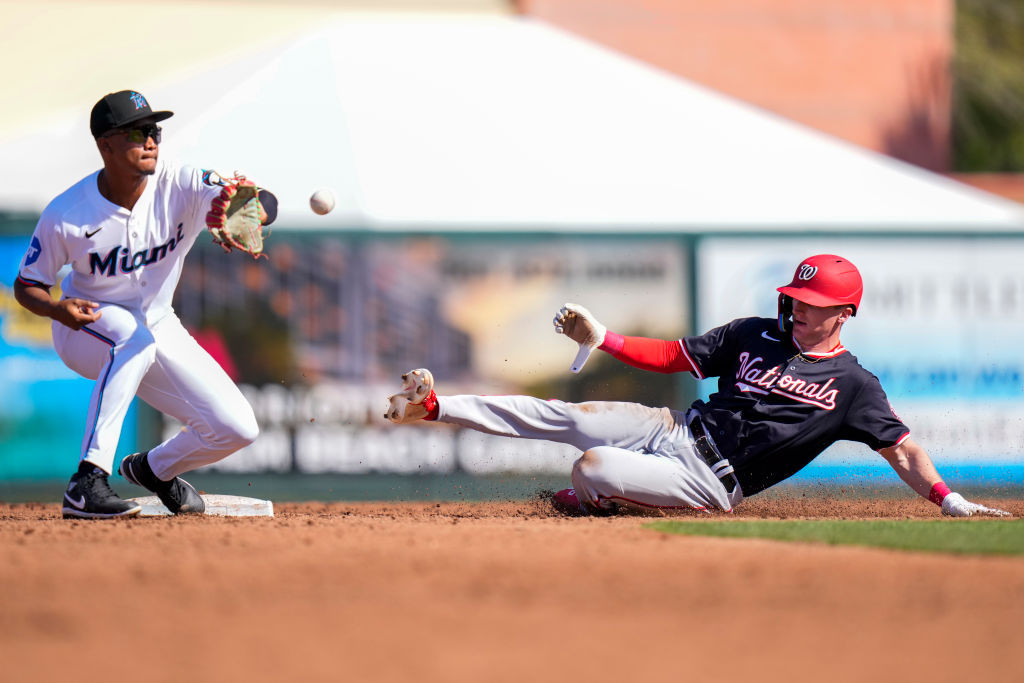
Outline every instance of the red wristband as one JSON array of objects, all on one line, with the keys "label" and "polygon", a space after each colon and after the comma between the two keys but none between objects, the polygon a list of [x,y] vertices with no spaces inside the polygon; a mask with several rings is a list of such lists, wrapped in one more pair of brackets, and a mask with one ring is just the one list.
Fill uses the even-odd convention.
[{"label": "red wristband", "polygon": [[937,505],[941,505],[943,500],[951,491],[947,485],[941,481],[933,485],[928,496],[931,501]]},{"label": "red wristband", "polygon": [[610,331],[606,331],[605,337],[603,342],[598,348],[611,354],[616,354],[622,351],[625,340],[623,336],[619,334]]}]

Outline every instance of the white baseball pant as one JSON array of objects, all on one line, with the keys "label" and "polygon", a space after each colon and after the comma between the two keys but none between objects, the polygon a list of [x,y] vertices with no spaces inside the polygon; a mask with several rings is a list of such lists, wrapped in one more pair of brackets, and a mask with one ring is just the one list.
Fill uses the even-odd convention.
[{"label": "white baseball pant", "polygon": [[744,498],[738,486],[731,495],[694,448],[694,442],[683,413],[665,408],[654,408],[627,402],[588,402],[576,404],[555,400],[548,401],[526,396],[485,396],[457,395],[438,397],[438,420],[491,434],[521,438],[548,440],[571,445],[584,452],[572,467],[572,483],[580,500],[599,507],[608,507],[605,501],[642,507],[711,509],[729,511]]},{"label": "white baseball pant", "polygon": [[125,415],[133,398],[137,396],[156,409],[179,420],[185,426],[176,435],[149,451],[149,462],[155,474],[165,480],[221,459],[254,441],[259,431],[253,410],[238,388],[219,365],[188,333],[175,315],[169,314],[150,327],[146,327],[143,315],[114,304],[102,304],[100,318],[77,332],[55,321],[52,330],[55,349],[66,365],[77,373],[96,382],[91,398],[81,458],[110,473]]}]

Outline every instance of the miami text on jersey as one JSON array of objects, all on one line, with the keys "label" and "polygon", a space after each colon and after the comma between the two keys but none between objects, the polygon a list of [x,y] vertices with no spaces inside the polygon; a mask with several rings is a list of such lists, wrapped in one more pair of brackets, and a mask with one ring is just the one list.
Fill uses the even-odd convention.
[{"label": "miami text on jersey", "polygon": [[737,387],[740,391],[764,394],[773,393],[828,410],[836,408],[836,400],[839,392],[838,388],[830,388],[837,378],[832,377],[822,384],[808,382],[788,374],[779,374],[781,366],[777,366],[767,369],[760,367],[764,359],[759,356],[752,358],[748,352],[742,352],[739,357],[739,363],[736,374],[737,380]]},{"label": "miami text on jersey", "polygon": [[[109,277],[115,276],[119,270],[123,273],[128,273],[161,260],[166,257],[168,251],[173,251],[184,238],[182,230],[184,223],[179,223],[176,237],[172,237],[168,242],[148,249],[144,249],[131,254],[127,247],[116,246],[107,253],[105,257],[101,257],[97,252],[89,252],[90,266],[90,274],[95,275],[99,272]],[[122,258],[117,258],[119,251]]]}]

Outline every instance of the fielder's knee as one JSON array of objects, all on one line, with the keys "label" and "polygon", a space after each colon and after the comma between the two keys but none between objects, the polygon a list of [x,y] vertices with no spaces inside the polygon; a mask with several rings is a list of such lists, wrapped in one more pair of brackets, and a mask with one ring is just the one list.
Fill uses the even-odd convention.
[{"label": "fielder's knee", "polygon": [[225,451],[225,454],[239,450],[253,443],[259,435],[259,426],[253,413],[250,411],[246,414],[235,416],[229,420],[222,420],[219,424],[214,426],[214,432],[212,436],[214,443],[210,444],[215,450]]},{"label": "fielder's knee", "polygon": [[234,444],[240,449],[245,447],[253,443],[259,435],[259,427],[254,415],[250,414],[249,419],[244,421],[239,421],[234,427],[232,434]]}]

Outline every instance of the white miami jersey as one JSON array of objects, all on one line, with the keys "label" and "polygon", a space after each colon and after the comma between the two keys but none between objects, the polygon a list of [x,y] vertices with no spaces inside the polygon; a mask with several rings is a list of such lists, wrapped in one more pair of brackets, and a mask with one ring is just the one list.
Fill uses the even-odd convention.
[{"label": "white miami jersey", "polygon": [[98,171],[80,181],[50,202],[41,215],[19,272],[22,283],[52,286],[64,265],[71,264],[71,271],[62,284],[63,294],[103,303],[114,303],[143,314],[147,323],[153,323],[171,312],[171,301],[181,273],[184,258],[199,234],[206,229],[205,216],[213,199],[222,189],[210,179],[211,174],[190,166],[179,166],[159,161],[154,175],[149,177],[144,191],[132,210],[113,204],[101,195],[97,186]]}]

